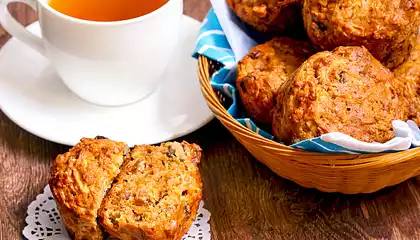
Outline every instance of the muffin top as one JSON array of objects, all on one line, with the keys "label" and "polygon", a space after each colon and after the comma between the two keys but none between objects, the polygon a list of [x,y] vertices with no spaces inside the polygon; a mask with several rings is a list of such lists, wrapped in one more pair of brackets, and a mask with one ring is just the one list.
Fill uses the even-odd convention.
[{"label": "muffin top", "polygon": [[240,94],[242,102],[249,115],[256,121],[265,124],[271,124],[272,120],[272,116],[271,111],[275,105],[277,93],[282,85],[296,70],[305,60],[311,56],[314,52],[310,43],[305,41],[300,41],[285,37],[279,37],[251,49],[248,55],[243,58],[238,64],[237,76],[237,80],[236,84]]},{"label": "muffin top", "polygon": [[327,50],[332,50],[339,46],[365,46],[372,54],[376,58],[385,64],[388,68],[394,68],[406,60],[413,45],[417,34],[420,21],[420,0],[402,0],[398,1],[390,0],[383,0],[379,1],[373,0],[346,0],[336,1],[314,0],[304,0],[303,14],[306,30],[313,43],[322,49]]},{"label": "muffin top", "polygon": [[228,4],[234,13],[243,21],[254,27],[258,31],[269,33],[278,33],[286,31],[289,27],[298,26],[302,23],[301,12],[303,0],[281,0],[283,1],[275,0],[227,0]]},{"label": "muffin top", "polygon": [[414,48],[411,52],[409,59],[403,64],[399,67],[394,70],[394,74],[396,78],[396,80],[400,82],[404,91],[402,91],[403,99],[406,102],[403,104],[407,105],[407,114],[406,118],[413,120],[420,126],[420,37],[418,37],[416,44]]},{"label": "muffin top", "polygon": [[287,144],[294,143],[307,139],[313,138],[329,132],[341,132],[364,142],[386,142],[394,137],[392,126],[392,120],[403,119],[403,111],[399,107],[400,101],[398,93],[401,89],[394,82],[393,74],[372,56],[365,47],[338,47],[332,52],[326,51],[318,53],[309,58],[295,73],[293,77],[286,83],[278,98],[281,103],[276,108],[273,120],[273,134]]}]

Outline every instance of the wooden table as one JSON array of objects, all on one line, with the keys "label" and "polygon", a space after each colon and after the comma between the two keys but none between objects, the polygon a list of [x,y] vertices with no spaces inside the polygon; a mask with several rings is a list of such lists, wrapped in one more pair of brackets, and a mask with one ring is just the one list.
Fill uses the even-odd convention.
[{"label": "wooden table", "polygon": [[[204,150],[204,156],[201,167],[204,184],[204,194],[205,206],[212,213],[211,230],[214,239],[240,240],[247,239],[295,239],[299,240],[310,239],[420,239],[420,178],[410,180],[400,185],[369,195],[348,196],[339,194],[328,194],[313,190],[302,188],[291,182],[277,176],[266,167],[255,160],[222,126],[219,121],[215,120],[205,127],[182,139],[200,144]],[[0,239],[23,239],[21,232],[25,225],[24,219],[27,207],[43,189],[47,182],[50,166],[55,156],[67,150],[67,146],[59,145],[39,138],[21,129],[0,112],[0,224],[1,228]],[[208,0],[185,0],[185,13],[201,21],[210,7]],[[13,14],[24,24],[28,24],[37,19],[35,13],[22,4],[12,4],[10,8]],[[0,47],[8,40],[9,36],[0,28]]]}]

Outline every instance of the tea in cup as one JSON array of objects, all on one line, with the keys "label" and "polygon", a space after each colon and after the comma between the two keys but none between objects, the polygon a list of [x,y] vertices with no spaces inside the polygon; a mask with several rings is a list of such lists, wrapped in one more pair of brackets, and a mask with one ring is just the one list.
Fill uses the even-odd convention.
[{"label": "tea in cup", "polygon": [[[183,0],[88,0],[0,0],[0,23],[11,35],[24,42],[48,58],[62,80],[70,90],[83,99],[94,104],[105,106],[120,106],[129,104],[139,101],[153,92],[161,82],[160,78],[171,58],[178,41],[183,11]],[[22,2],[29,5],[38,12],[39,22],[42,34],[42,39],[29,32],[10,15],[7,8],[7,4],[12,2]]]}]

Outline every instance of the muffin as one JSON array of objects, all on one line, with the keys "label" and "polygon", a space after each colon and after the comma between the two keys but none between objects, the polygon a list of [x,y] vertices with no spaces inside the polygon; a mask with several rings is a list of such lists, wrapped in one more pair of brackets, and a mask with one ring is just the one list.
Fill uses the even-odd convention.
[{"label": "muffin", "polygon": [[201,179],[197,165],[201,157],[201,150],[197,145],[184,143],[165,143],[160,146],[136,146],[131,153],[131,160],[124,163],[121,172],[103,202],[99,214],[100,223],[111,236],[120,239],[149,239],[170,240],[181,239],[188,231],[196,215],[202,195],[202,186]]},{"label": "muffin", "polygon": [[383,143],[395,137],[392,126],[392,120],[404,119],[404,110],[399,106],[401,103],[399,94],[402,90],[394,82],[393,74],[371,55],[365,47],[338,47],[332,52],[326,51],[315,54],[306,61],[285,84],[283,90],[278,95],[279,102],[273,115],[273,134],[287,144],[293,144],[303,140],[317,137],[330,132],[341,132],[364,142],[378,142]]},{"label": "muffin", "polygon": [[276,38],[264,44],[252,48],[248,55],[243,58],[238,64],[237,79],[236,84],[243,104],[245,109],[252,119],[262,124],[267,124],[271,125],[272,121],[272,116],[271,112],[275,105],[277,93],[282,85],[306,59],[314,53],[310,43],[303,41],[299,41],[286,37]]},{"label": "muffin", "polygon": [[227,3],[235,14],[242,20],[260,32],[275,33],[279,33],[284,32],[291,27],[304,25],[302,23],[302,16],[301,12],[303,0],[227,0]]},{"label": "muffin", "polygon": [[324,50],[332,50],[339,46],[363,46],[367,48],[375,58],[382,62],[388,68],[393,69],[403,63],[408,57],[412,48],[415,43],[420,21],[420,0],[402,0],[400,1],[388,0],[377,1],[373,0],[348,0],[336,1],[314,0],[304,0],[303,13],[305,27],[310,38],[315,45]]},{"label": "muffin", "polygon": [[395,70],[394,73],[396,80],[400,82],[403,86],[403,98],[407,107],[407,114],[406,118],[415,121],[420,127],[420,37],[418,37],[417,42],[408,60]]},{"label": "muffin", "polygon": [[100,227],[97,222],[97,213],[105,194],[110,187],[114,179],[120,172],[120,168],[129,149],[126,144],[105,139],[99,137],[95,139],[84,138],[74,147],[64,154],[58,155],[52,168],[49,184],[64,224],[72,236],[77,240],[85,240],[89,239],[102,240],[104,235]]}]

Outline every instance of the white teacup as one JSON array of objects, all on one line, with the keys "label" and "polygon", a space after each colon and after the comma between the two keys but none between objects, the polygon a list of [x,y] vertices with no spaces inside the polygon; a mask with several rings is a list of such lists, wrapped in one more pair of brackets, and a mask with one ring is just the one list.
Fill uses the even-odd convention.
[{"label": "white teacup", "polygon": [[[69,89],[83,99],[94,104],[106,106],[120,106],[136,102],[146,97],[157,88],[161,76],[173,53],[177,43],[183,11],[183,0],[170,0],[160,8],[148,14],[134,19],[111,22],[97,22],[78,19],[62,14],[49,6],[47,0],[0,0],[0,23],[9,33],[38,51],[50,60],[57,72]],[[12,2],[22,2],[27,4],[37,11],[42,34],[42,39],[35,36],[29,32],[11,16],[7,9],[7,5]]]}]

